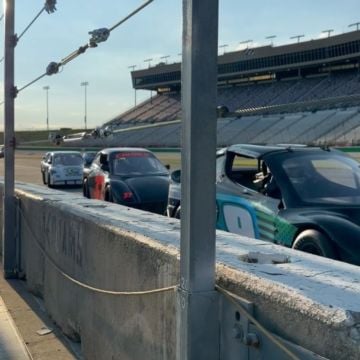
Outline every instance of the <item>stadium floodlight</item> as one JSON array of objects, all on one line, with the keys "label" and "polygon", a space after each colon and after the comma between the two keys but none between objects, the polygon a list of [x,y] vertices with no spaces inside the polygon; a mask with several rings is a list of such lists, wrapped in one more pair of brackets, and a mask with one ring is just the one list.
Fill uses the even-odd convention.
[{"label": "stadium floodlight", "polygon": [[327,33],[328,35],[329,38],[331,33],[331,32],[335,31],[333,29],[329,29],[327,30],[323,30],[322,33]]},{"label": "stadium floodlight", "polygon": [[356,25],[356,31],[360,30],[359,29],[360,22],[356,22],[356,23],[349,24],[348,27],[355,27]]},{"label": "stadium floodlight", "polygon": [[44,86],[43,89],[44,90],[46,91],[46,123],[47,131],[49,131],[49,91],[50,87],[48,86]]},{"label": "stadium floodlight", "polygon": [[271,40],[271,46],[273,46],[273,39],[274,39],[278,36],[274,35],[269,35],[271,36],[266,36],[265,39],[267,40]]},{"label": "stadium floodlight", "polygon": [[161,57],[160,58],[160,59],[164,59],[164,61],[167,65],[167,60],[170,56],[171,55],[166,55]]},{"label": "stadium floodlight", "polygon": [[[134,86],[134,106],[136,106],[137,102],[137,96],[136,89]],[[135,65],[130,65],[132,66],[128,66],[128,68],[132,69],[133,72],[137,66]]]},{"label": "stadium floodlight", "polygon": [[297,43],[301,42],[300,41],[300,38],[304,37],[306,35],[296,35],[289,38],[292,39],[297,39]]},{"label": "stadium floodlight", "polygon": [[223,54],[225,54],[226,50],[225,50],[227,46],[228,48],[228,44],[225,44],[218,46],[220,50],[221,47],[223,50]]},{"label": "stadium floodlight", "polygon": [[252,40],[247,40],[239,42],[240,45],[242,45],[246,44],[246,48],[250,47],[249,46],[249,43],[252,43],[254,41]]},{"label": "stadium floodlight", "polygon": [[153,58],[148,58],[150,59],[146,59],[143,61],[148,63],[148,68],[152,67],[151,66],[151,61],[153,61]]},{"label": "stadium floodlight", "polygon": [[85,130],[87,130],[87,87],[89,84],[89,82],[85,81],[83,83],[82,81],[80,85],[84,87],[84,101],[85,99],[84,108],[84,120]]}]

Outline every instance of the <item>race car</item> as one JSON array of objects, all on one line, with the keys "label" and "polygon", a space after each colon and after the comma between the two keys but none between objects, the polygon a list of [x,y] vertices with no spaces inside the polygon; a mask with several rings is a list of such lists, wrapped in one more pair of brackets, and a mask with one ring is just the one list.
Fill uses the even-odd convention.
[{"label": "race car", "polygon": [[51,187],[59,185],[81,185],[82,183],[83,161],[81,153],[77,151],[52,151],[46,153],[43,158],[41,162],[41,169],[42,179],[43,183],[48,185],[48,187]]},{"label": "race car", "polygon": [[[297,146],[260,146],[239,144],[222,149],[217,152],[216,202],[217,206],[217,228],[250,237],[265,240],[303,251],[360,265],[360,164],[340,151],[334,149]],[[180,198],[180,171],[178,170],[171,174],[167,212],[168,216],[180,218],[181,209]]]},{"label": "race car", "polygon": [[167,201],[169,182],[169,174],[168,170],[156,157],[152,152],[141,148],[110,148],[99,151],[88,169],[84,169],[83,186],[83,193],[85,197],[108,201],[144,210],[161,214],[165,214]]}]

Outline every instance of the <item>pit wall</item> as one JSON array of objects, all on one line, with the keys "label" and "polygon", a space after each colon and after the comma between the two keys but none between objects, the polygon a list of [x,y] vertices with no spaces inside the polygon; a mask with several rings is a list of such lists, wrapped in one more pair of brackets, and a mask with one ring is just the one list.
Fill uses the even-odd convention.
[{"label": "pit wall", "polygon": [[[81,342],[84,359],[121,359],[174,360],[176,356],[176,292],[172,290],[157,293],[137,294],[107,294],[102,291],[133,292],[163,288],[178,284],[179,278],[179,234],[180,224],[177,220],[95,200],[89,200],[77,195],[26,184],[17,184],[16,192],[20,222],[20,271],[26,278],[28,289],[43,298],[48,313],[67,335]],[[289,341],[330,359],[360,359],[360,268],[227,233],[217,232],[217,284],[254,303],[254,315],[267,329]],[[244,261],[251,252],[262,253],[265,264]],[[275,265],[265,259],[274,254],[289,261]],[[221,328],[228,326],[220,319]],[[221,356],[223,360],[231,357]]]}]

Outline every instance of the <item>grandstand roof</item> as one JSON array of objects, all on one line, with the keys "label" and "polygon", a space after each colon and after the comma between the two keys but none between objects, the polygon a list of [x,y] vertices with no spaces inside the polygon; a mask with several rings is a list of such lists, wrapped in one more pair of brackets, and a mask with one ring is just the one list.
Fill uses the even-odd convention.
[{"label": "grandstand roof", "polygon": [[[218,65],[219,81],[235,79],[244,76],[248,76],[280,71],[285,69],[324,65],[323,64],[359,63],[360,51],[360,30],[325,38],[278,46],[264,46],[227,53],[218,57]],[[180,87],[181,73],[181,63],[168,64],[160,63],[148,69],[133,71],[131,74],[134,88],[139,89],[157,90],[168,87],[168,90],[178,89]]]}]

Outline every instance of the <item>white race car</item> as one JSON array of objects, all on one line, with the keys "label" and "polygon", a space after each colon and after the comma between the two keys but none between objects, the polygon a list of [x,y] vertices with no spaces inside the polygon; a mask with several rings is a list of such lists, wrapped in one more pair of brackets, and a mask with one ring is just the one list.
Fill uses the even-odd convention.
[{"label": "white race car", "polygon": [[81,153],[77,151],[52,151],[45,154],[41,162],[41,170],[43,183],[48,185],[48,187],[59,185],[82,185],[83,167],[83,159]]}]

